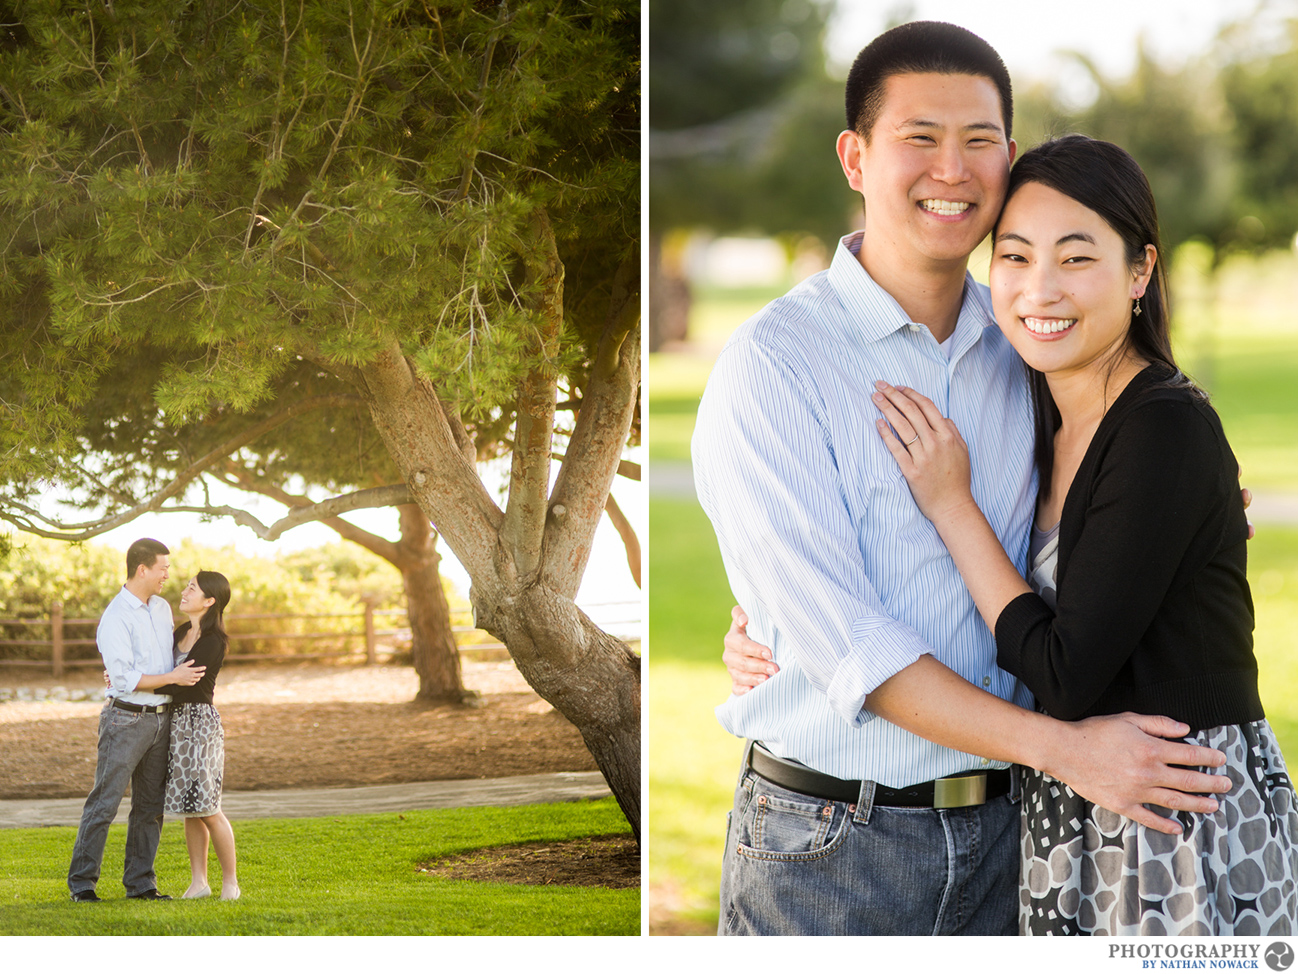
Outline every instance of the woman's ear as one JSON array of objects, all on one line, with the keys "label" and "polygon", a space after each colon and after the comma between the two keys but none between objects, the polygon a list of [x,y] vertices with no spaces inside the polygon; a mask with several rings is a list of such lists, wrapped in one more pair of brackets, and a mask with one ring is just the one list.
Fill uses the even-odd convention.
[{"label": "woman's ear", "polygon": [[1131,299],[1137,299],[1142,297],[1147,289],[1157,261],[1157,249],[1151,244],[1146,244],[1143,257],[1134,267],[1135,275],[1132,286]]}]

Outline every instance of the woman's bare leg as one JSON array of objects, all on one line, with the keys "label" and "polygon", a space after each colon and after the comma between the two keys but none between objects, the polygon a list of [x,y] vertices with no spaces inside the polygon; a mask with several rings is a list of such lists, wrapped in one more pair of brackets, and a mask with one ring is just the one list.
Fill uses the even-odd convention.
[{"label": "woman's bare leg", "polygon": [[238,898],[240,890],[237,877],[236,852],[233,831],[227,818],[220,811],[203,819],[209,832],[222,870],[222,899],[233,899]]},{"label": "woman's bare leg", "polygon": [[208,868],[209,830],[203,819],[192,817],[185,817],[186,842],[191,868],[191,884],[182,898],[197,898],[208,885]]}]

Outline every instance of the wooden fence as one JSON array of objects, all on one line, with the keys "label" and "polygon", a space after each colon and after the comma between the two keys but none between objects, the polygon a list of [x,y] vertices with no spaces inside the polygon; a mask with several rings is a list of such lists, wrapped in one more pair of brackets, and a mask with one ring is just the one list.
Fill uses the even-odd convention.
[{"label": "wooden fence", "polygon": [[[378,661],[380,639],[409,644],[409,625],[379,627],[375,619],[396,617],[403,622],[407,612],[403,609],[377,609],[367,602],[362,612],[299,614],[284,613],[234,614],[225,616],[226,630],[237,629],[237,623],[253,620],[289,620],[340,619],[361,620],[360,628],[310,632],[229,632],[231,648],[242,642],[286,640],[317,641],[321,640],[364,641],[364,662],[371,665]],[[54,603],[48,619],[0,619],[0,625],[48,628],[50,635],[45,639],[0,639],[0,650],[6,647],[49,647],[49,658],[19,659],[0,658],[0,665],[43,668],[51,668],[56,679],[74,667],[102,667],[102,661],[97,653],[87,658],[68,658],[67,650],[72,647],[96,646],[95,638],[67,638],[66,628],[96,626],[99,619],[65,618],[62,603]],[[463,622],[470,613],[452,613],[455,638],[462,654],[487,654],[504,651],[504,646],[485,632]],[[339,649],[327,652],[309,653],[229,653],[226,661],[286,661],[359,659],[359,649]],[[605,628],[627,640],[638,641],[640,603],[636,602],[604,603],[599,607],[626,610],[605,621]]]}]

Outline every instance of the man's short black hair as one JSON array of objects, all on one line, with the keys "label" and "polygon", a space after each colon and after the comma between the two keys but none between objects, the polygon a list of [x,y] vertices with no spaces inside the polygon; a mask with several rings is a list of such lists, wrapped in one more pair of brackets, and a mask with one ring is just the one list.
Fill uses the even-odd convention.
[{"label": "man's short black hair", "polygon": [[964,74],[987,77],[999,90],[1006,139],[1011,136],[1013,110],[1011,86],[1008,72],[996,51],[984,40],[966,29],[943,22],[917,21],[898,26],[878,36],[858,54],[847,79],[845,97],[847,127],[857,132],[868,142],[882,108],[885,84],[893,75],[915,73]]},{"label": "man's short black hair", "polygon": [[137,568],[141,565],[151,568],[159,556],[170,554],[169,549],[161,542],[148,538],[142,538],[132,543],[127,552],[127,576],[128,580],[134,577]]}]

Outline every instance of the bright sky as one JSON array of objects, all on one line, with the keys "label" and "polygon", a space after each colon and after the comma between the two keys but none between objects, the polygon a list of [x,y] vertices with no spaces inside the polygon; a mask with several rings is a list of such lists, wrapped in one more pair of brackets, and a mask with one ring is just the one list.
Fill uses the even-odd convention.
[{"label": "bright sky", "polygon": [[1058,79],[1069,96],[1083,101],[1090,86],[1084,72],[1058,52],[1069,49],[1085,53],[1110,77],[1125,77],[1134,65],[1137,37],[1145,37],[1146,49],[1160,61],[1174,63],[1207,50],[1221,25],[1251,16],[1272,24],[1287,16],[1298,16],[1298,0],[1051,0],[1034,0],[1030,3],[1010,3],[1003,0],[913,0],[909,3],[880,0],[838,0],[838,11],[831,25],[827,44],[832,65],[843,75],[859,49],[882,30],[893,12],[903,12],[910,19],[940,20],[963,26],[984,38],[1001,54],[1016,84],[1031,79]]}]

